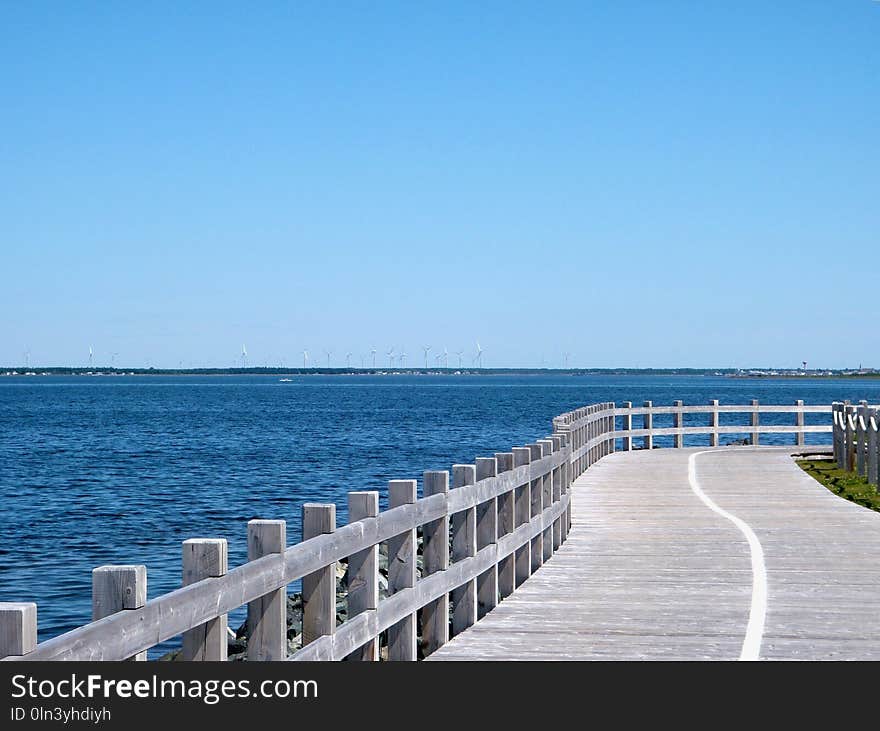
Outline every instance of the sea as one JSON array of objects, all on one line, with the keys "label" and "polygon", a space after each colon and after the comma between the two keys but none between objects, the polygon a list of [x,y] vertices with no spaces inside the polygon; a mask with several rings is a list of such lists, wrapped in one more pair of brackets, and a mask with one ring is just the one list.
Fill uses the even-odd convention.
[{"label": "sea", "polygon": [[[336,502],[338,523],[345,523],[348,491],[378,489],[383,509],[388,479],[420,479],[424,470],[439,470],[526,444],[550,434],[552,417],[583,405],[604,401],[703,404],[718,398],[722,404],[746,404],[755,398],[766,404],[826,404],[839,399],[880,401],[880,379],[830,378],[742,378],[703,376],[589,376],[549,375],[295,375],[283,383],[280,376],[15,376],[0,378],[0,601],[37,601],[40,641],[91,621],[91,569],[104,564],[146,564],[150,599],[181,585],[181,541],[195,537],[223,537],[228,540],[230,568],[246,561],[246,523],[252,518],[287,519],[289,544],[300,540],[302,502]],[[792,442],[793,435],[762,435],[762,444]],[[792,416],[766,414],[761,423],[786,423]],[[685,446],[707,444],[707,436],[687,436]],[[230,615],[230,626],[237,627],[244,619],[244,609]],[[177,644],[171,640],[150,652],[154,658]],[[828,415],[807,415],[807,423],[825,423]],[[828,443],[828,435],[810,435],[807,443]],[[722,424],[746,423],[730,415],[722,415]],[[705,423],[705,416],[693,415],[684,425]],[[747,429],[740,435],[722,435],[722,443],[747,436]],[[654,416],[654,426],[669,426],[662,416]],[[654,446],[668,446],[669,438],[659,437]]]}]

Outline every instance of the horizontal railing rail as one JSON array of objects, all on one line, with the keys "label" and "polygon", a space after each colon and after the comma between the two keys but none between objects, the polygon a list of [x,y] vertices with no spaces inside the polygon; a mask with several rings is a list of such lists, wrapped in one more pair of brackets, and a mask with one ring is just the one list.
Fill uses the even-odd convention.
[{"label": "horizontal railing rail", "polygon": [[[717,445],[719,434],[749,432],[757,443],[757,434],[794,432],[799,445],[806,434],[832,431],[832,425],[804,424],[804,414],[832,413],[832,406],[724,405],[714,402],[707,406],[663,406],[602,403],[580,408],[553,418],[553,434],[529,444],[444,471],[424,472],[420,498],[416,480],[392,480],[388,486],[389,509],[379,512],[377,491],[357,491],[348,493],[349,524],[336,527],[336,505],[309,503],[302,506],[303,541],[287,547],[285,520],[256,520],[248,522],[248,562],[228,570],[225,538],[193,539],[183,542],[183,587],[147,601],[147,568],[142,565],[109,565],[93,570],[93,622],[37,644],[37,604],[0,602],[0,657],[9,660],[145,660],[147,650],[181,635],[183,660],[223,660],[227,658],[227,614],[247,605],[247,660],[380,660],[415,660],[418,655],[417,614],[421,615],[421,651],[426,656],[478,621],[525,582],[565,542],[572,523],[570,491],[573,481],[592,465],[618,448],[632,449],[635,437],[652,449],[654,437],[671,435],[679,448],[685,435],[709,434],[711,444]],[[287,585],[302,580],[301,648],[288,644]],[[336,567],[347,564],[345,595],[347,618],[337,625]],[[379,597],[379,546],[387,549],[387,596]],[[749,425],[720,425],[719,413],[751,413]],[[758,415],[790,413],[795,417],[792,425],[760,423]],[[683,424],[685,414],[709,414],[706,425]],[[653,427],[653,415],[672,415],[673,427]],[[633,428],[632,416],[641,416],[642,428]],[[844,450],[850,448],[842,425]],[[845,422],[835,407],[834,419]]]}]

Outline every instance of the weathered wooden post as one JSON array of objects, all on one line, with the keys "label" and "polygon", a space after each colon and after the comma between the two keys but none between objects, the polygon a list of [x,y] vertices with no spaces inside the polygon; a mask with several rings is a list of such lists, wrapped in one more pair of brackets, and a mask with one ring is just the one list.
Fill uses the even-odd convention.
[{"label": "weathered wooden post", "polygon": [[[286,587],[268,593],[249,603],[247,613],[247,630],[248,634],[247,655],[249,661],[276,661],[285,660],[287,655]],[[277,555],[278,561],[283,562],[283,553],[286,548],[286,520],[250,520],[248,524],[248,560],[252,561],[270,555]],[[304,617],[303,628],[303,645],[312,640],[314,636],[307,637]],[[303,508],[304,537],[312,537],[307,536],[305,526],[306,504]],[[305,580],[303,580],[304,590],[305,597]]]},{"label": "weathered wooden post", "polygon": [[650,431],[652,428],[652,414],[650,410],[652,407],[652,401],[644,401],[644,407],[649,410],[644,413],[643,420],[643,427],[645,430],[649,430],[643,438],[643,444],[644,448],[649,450],[653,448],[653,437]]},{"label": "weathered wooden post", "polygon": [[758,408],[760,400],[754,399],[751,402],[752,407],[751,418],[751,426],[752,428],[750,442],[753,445],[759,445],[759,413]]},{"label": "weathered wooden post", "polygon": [[[423,525],[423,574],[426,576],[449,569],[449,517],[445,516]],[[422,631],[424,651],[428,655],[443,646],[449,640],[449,594],[444,594],[438,599],[428,603],[422,610]],[[423,475],[423,496],[447,495],[449,490],[449,473],[445,471],[426,471]]]},{"label": "weathered wooden post", "polygon": [[[498,497],[498,537],[512,533],[515,528],[515,490],[512,489]],[[498,565],[498,595],[503,599],[512,594],[515,588],[515,554],[510,554],[500,559]],[[499,474],[511,471],[514,466],[514,452],[496,453],[495,457]]]},{"label": "weathered wooden post", "polygon": [[710,447],[717,447],[719,444],[719,435],[718,431],[719,421],[719,413],[718,408],[719,404],[719,400],[715,399],[710,401],[710,404],[713,408],[709,415],[709,425],[711,429],[710,436]]},{"label": "weathered wooden post", "polygon": [[[674,405],[678,410],[673,413],[673,428],[677,429],[681,429],[683,425],[683,412],[680,410],[683,405],[683,400],[675,400]],[[674,435],[674,448],[683,448],[683,434],[679,432]]]},{"label": "weathered wooden post", "polygon": [[[416,529],[412,528],[388,540],[388,592],[389,596],[401,590],[415,587],[417,579],[417,544]],[[417,637],[416,614],[411,613],[390,627],[388,631],[388,659],[392,661],[415,661],[417,657]],[[391,480],[388,485],[389,507],[393,508],[415,503],[417,496],[417,485],[415,480]]]},{"label": "weathered wooden post", "polygon": [[[220,577],[226,574],[228,569],[228,549],[226,539],[189,539],[182,542],[182,585],[186,586],[204,579]],[[182,659],[186,661],[226,661],[228,640],[227,633],[227,615],[224,614],[184,633],[182,640]]]},{"label": "weathered wooden post", "polygon": [[833,405],[833,414],[834,424],[833,429],[835,456],[837,465],[839,469],[846,469],[846,439],[845,434],[846,430],[845,421],[845,404],[838,402]]},{"label": "weathered wooden post", "polygon": [[846,469],[851,472],[856,468],[855,419],[855,415],[856,411],[855,407],[847,401],[845,402],[846,430]]},{"label": "weathered wooden post", "polygon": [[[514,510],[516,527],[529,523],[531,518],[531,505],[530,482],[527,477],[524,484],[515,490],[515,501]],[[531,542],[527,542],[515,552],[515,586],[519,586],[531,575]],[[531,450],[527,447],[515,447],[513,450],[515,467],[519,467],[529,465],[531,461]]]},{"label": "weathered wooden post", "polygon": [[[476,529],[476,508],[469,508],[452,515],[452,556],[454,562],[474,556],[477,550]],[[451,592],[453,607],[452,631],[455,636],[476,622],[476,580],[471,579]],[[453,465],[453,489],[475,484],[475,465]]]},{"label": "weathered wooden post", "polygon": [[880,454],[877,453],[880,448],[880,442],[878,442],[878,427],[880,427],[880,412],[876,409],[871,409],[868,414],[867,421],[867,474],[868,482],[876,488],[880,482],[880,474],[878,474],[878,463],[880,463]]},{"label": "weathered wooden post", "polygon": [[34,651],[37,645],[37,604],[30,602],[2,602],[0,606],[0,658],[11,657],[23,657]]},{"label": "weathered wooden post", "polygon": [[[632,415],[630,411],[632,407],[632,401],[626,401],[622,403],[622,407],[628,410],[626,414],[623,415],[622,420],[622,430],[627,431],[632,431]],[[632,451],[632,441],[631,437],[627,436],[622,438],[622,447],[623,451]]]},{"label": "weathered wooden post", "polygon": [[[497,498],[493,498],[478,505],[476,509],[477,551],[497,543],[498,517]],[[493,564],[491,568],[481,574],[477,578],[477,618],[480,619],[497,605],[498,589],[498,564]],[[497,465],[496,458],[476,458],[476,481],[497,476]]]},{"label": "weathered wooden post", "polygon": [[610,433],[608,447],[608,454],[616,452],[616,439],[614,435],[616,431],[616,418],[615,414],[616,404],[613,402],[609,402],[605,405],[610,411],[608,419],[608,428]]},{"label": "weathered wooden post", "polygon": [[[349,556],[348,565],[347,606],[349,619],[364,612],[377,609],[379,596],[379,545],[374,545]],[[353,491],[348,493],[348,503],[349,523],[377,517],[379,513],[379,491]],[[379,643],[377,637],[370,640],[348,656],[349,660],[368,661],[379,661]],[[426,534],[426,547],[428,539]]]},{"label": "weathered wooden post", "polygon": [[[548,468],[544,474],[542,480],[542,512],[548,508],[552,503],[552,496],[553,470]],[[545,527],[543,534],[543,561],[545,562],[553,555],[553,533],[552,524]],[[542,449],[542,455],[551,459],[553,452],[553,445],[552,440],[545,439],[536,440]]]},{"label": "weathered wooden post", "polygon": [[[92,573],[92,620],[98,620],[121,611],[140,609],[145,605],[147,593],[147,573],[145,565],[106,565],[94,569]],[[146,662],[148,652],[142,651],[129,659]]]},{"label": "weathered wooden post", "polygon": [[[539,476],[532,480],[530,489],[531,503],[531,516],[532,520],[543,513],[543,478]],[[544,552],[543,545],[543,531],[534,537],[531,542],[531,573],[535,572],[543,563]],[[541,461],[543,457],[543,448],[539,443],[527,445],[531,451],[531,462]]]},{"label": "weathered wooden post", "polygon": [[795,424],[798,430],[796,433],[796,445],[801,446],[805,445],[805,433],[804,428],[805,424],[804,407],[804,401],[799,399],[796,402],[797,411],[795,417]]},{"label": "weathered wooden post", "polygon": [[[552,484],[551,501],[554,506],[561,500],[562,492],[563,470],[563,466],[561,463],[553,470],[552,477]],[[562,542],[562,523],[561,516],[557,516],[553,521],[552,528],[552,544],[554,552],[558,550]],[[562,437],[554,434],[551,438],[553,443],[553,453],[556,454],[562,450]]]},{"label": "weathered wooden post", "polygon": [[864,477],[867,476],[867,466],[866,462],[867,450],[867,429],[868,407],[867,401],[860,401],[856,411],[856,468],[859,475]]}]

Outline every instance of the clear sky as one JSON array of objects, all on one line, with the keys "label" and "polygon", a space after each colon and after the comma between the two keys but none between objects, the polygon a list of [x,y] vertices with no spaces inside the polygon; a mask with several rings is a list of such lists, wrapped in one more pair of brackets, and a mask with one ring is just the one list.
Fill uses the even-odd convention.
[{"label": "clear sky", "polygon": [[250,364],[300,364],[307,348],[314,364],[344,365],[347,351],[356,365],[371,348],[408,352],[407,365],[423,363],[422,345],[471,358],[479,340],[487,366],[562,366],[565,351],[572,366],[798,366],[805,359],[815,367],[880,366],[877,283],[880,266],[880,2],[854,0],[727,2],[314,2],[0,2],[0,245],[2,249],[0,365],[33,364],[84,365],[93,346],[96,364],[232,366],[246,343]]}]

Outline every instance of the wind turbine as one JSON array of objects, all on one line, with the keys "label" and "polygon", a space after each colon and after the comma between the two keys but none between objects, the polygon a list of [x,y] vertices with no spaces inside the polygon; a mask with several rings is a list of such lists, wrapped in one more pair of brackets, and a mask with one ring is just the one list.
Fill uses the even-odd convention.
[{"label": "wind turbine", "polygon": [[407,355],[404,350],[399,357],[401,368],[405,368],[406,366],[406,357]]},{"label": "wind turbine", "polygon": [[91,368],[93,363],[93,349],[91,345],[89,347],[89,368]]},{"label": "wind turbine", "polygon": [[309,357],[309,354],[307,350],[303,350],[302,352],[303,356],[303,369],[306,369]]},{"label": "wind turbine", "polygon": [[245,368],[247,367],[247,354],[246,347],[243,343],[242,348],[241,358],[242,360],[242,367]]},{"label": "wind turbine", "polygon": [[347,351],[346,356],[347,367],[350,371],[351,367],[351,359],[352,353]]},{"label": "wind turbine", "polygon": [[372,366],[374,370],[376,366],[376,355],[377,351],[375,347],[373,347],[370,352],[371,352],[372,358]]},{"label": "wind turbine", "polygon": [[325,352],[327,359],[327,367],[329,370],[330,366],[330,360],[332,353],[332,351],[325,350],[324,352]]},{"label": "wind turbine", "polygon": [[389,368],[393,368],[394,349],[393,347],[388,350],[387,354],[389,358]]},{"label": "wind turbine", "polygon": [[427,346],[423,346],[424,354],[425,369],[427,370],[428,368],[428,353],[431,349],[431,345],[425,345]]},{"label": "wind turbine", "polygon": [[482,355],[483,351],[478,340],[476,343],[477,351],[476,358],[475,358],[478,368],[482,368]]},{"label": "wind turbine", "polygon": [[448,371],[448,351],[446,347],[444,345],[443,359],[444,357],[444,369],[445,367]]},{"label": "wind turbine", "polygon": [[462,367],[462,360],[463,352],[465,351],[460,350],[455,352],[458,357],[458,366],[460,370]]}]

